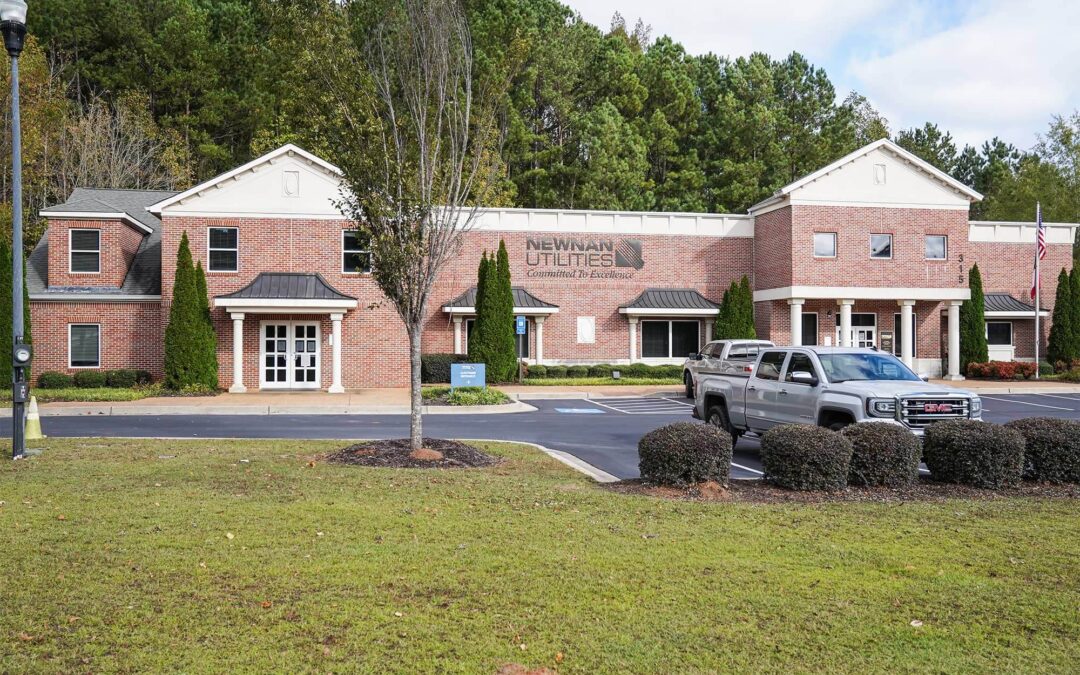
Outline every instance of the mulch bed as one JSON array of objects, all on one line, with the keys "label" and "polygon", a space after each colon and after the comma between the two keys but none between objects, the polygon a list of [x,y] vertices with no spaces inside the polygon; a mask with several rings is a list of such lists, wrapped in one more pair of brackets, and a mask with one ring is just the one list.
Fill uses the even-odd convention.
[{"label": "mulch bed", "polygon": [[374,467],[395,468],[475,468],[492,466],[499,463],[500,459],[485,453],[472,446],[457,441],[431,438],[423,438],[423,449],[418,453],[411,452],[409,439],[374,440],[356,444],[325,456],[327,462]]},{"label": "mulch bed", "polygon": [[936,482],[922,476],[915,485],[907,488],[860,488],[850,487],[836,492],[802,492],[779,487],[762,480],[731,480],[727,490],[716,483],[704,483],[681,488],[647,485],[638,480],[627,480],[604,485],[605,488],[620,494],[643,495],[668,499],[713,502],[773,503],[891,502],[928,501],[938,502],[955,499],[986,500],[1021,497],[1032,498],[1057,498],[1080,499],[1080,485],[1067,484],[1061,485],[1023,482],[1020,487],[1000,490],[981,489],[968,486]]}]

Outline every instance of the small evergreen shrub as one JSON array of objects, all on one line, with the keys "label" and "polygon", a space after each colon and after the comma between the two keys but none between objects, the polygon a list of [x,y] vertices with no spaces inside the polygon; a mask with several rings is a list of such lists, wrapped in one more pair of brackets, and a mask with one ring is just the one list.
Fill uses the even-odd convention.
[{"label": "small evergreen shrub", "polygon": [[40,374],[38,378],[38,386],[43,389],[53,389],[70,388],[74,384],[72,376],[65,373],[47,371]]},{"label": "small evergreen shrub", "polygon": [[760,450],[764,471],[767,479],[780,486],[797,490],[842,490],[847,483],[854,448],[851,442],[839,433],[813,425],[792,424],[773,427],[762,436]]},{"label": "small evergreen shrub", "polygon": [[1023,479],[1056,483],[1073,482],[1080,482],[1080,422],[1073,420],[1043,417],[1014,420],[1006,424],[1007,428],[1016,430],[1024,437],[1025,447],[1024,454]]},{"label": "small evergreen shrub", "polygon": [[654,367],[651,376],[661,378],[681,378],[682,374],[682,366],[678,365],[668,364]]},{"label": "small evergreen shrub", "polygon": [[106,386],[113,388],[131,388],[138,384],[138,371],[131,369],[119,369],[106,371],[105,370]]},{"label": "small evergreen shrub", "polygon": [[100,388],[106,386],[106,377],[105,372],[98,370],[84,370],[75,373],[73,377],[73,383],[75,387],[82,388]]},{"label": "small evergreen shrub", "polygon": [[710,480],[726,485],[729,479],[732,455],[731,436],[710,425],[687,422],[679,422],[653,430],[641,438],[638,445],[640,475],[644,482],[660,485],[684,486]]},{"label": "small evergreen shrub", "polygon": [[461,354],[434,353],[421,355],[421,382],[425,384],[444,384],[450,382],[451,374],[451,365],[457,363],[466,363],[471,362],[467,354]]},{"label": "small evergreen shrub", "polygon": [[457,387],[447,395],[447,403],[454,406],[477,405],[496,405],[510,403],[510,398],[498,389],[474,387]]},{"label": "small evergreen shrub", "polygon": [[562,378],[566,378],[568,370],[566,366],[560,365],[556,365],[547,367],[547,378],[551,379]]},{"label": "small evergreen shrub", "polygon": [[907,429],[891,424],[879,422],[864,422],[843,428],[841,433],[854,447],[848,475],[849,484],[859,486],[873,486],[902,487],[912,485],[917,479],[922,449],[919,440]]},{"label": "small evergreen shrub", "polygon": [[567,368],[567,377],[572,378],[581,378],[588,377],[589,373],[589,368],[586,366],[577,365]]},{"label": "small evergreen shrub", "polygon": [[532,365],[528,367],[527,375],[529,378],[542,379],[548,377],[547,367],[540,365]]},{"label": "small evergreen shrub", "polygon": [[934,480],[971,485],[976,487],[992,489],[1017,486],[1021,479],[1025,449],[1024,438],[1019,431],[996,424],[969,420],[947,420],[927,427],[923,443],[923,458]]},{"label": "small evergreen shrub", "polygon": [[647,377],[651,375],[652,371],[652,367],[646,364],[640,363],[633,363],[621,368],[620,369],[622,377]]},{"label": "small evergreen shrub", "polygon": [[588,367],[588,377],[610,378],[614,369],[613,366],[606,364],[599,364]]},{"label": "small evergreen shrub", "polygon": [[990,361],[983,363],[974,363],[968,364],[967,376],[974,378],[981,379],[1014,380],[1032,379],[1038,369],[1035,363],[1019,362]]}]

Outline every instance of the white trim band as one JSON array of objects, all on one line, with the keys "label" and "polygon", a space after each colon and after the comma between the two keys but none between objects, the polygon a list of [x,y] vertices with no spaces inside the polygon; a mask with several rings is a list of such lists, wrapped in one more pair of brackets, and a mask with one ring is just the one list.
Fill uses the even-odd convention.
[{"label": "white trim band", "polygon": [[753,295],[754,302],[764,302],[796,298],[813,299],[885,300],[892,301],[898,300],[933,301],[966,300],[970,299],[970,288],[911,288],[889,287],[837,287],[815,286],[789,286],[777,288],[755,291]]}]

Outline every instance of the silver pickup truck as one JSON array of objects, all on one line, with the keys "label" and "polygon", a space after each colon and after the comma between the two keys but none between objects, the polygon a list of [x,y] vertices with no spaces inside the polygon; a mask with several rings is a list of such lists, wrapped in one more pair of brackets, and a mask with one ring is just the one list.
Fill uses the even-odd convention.
[{"label": "silver pickup truck", "polygon": [[721,373],[700,373],[696,389],[694,416],[731,433],[734,440],[747,431],[761,433],[776,425],[796,423],[815,424],[836,430],[853,423],[872,420],[900,425],[919,435],[933,422],[950,419],[981,419],[981,401],[975,393],[946,386],[928,384],[892,355],[871,349],[818,347],[794,347],[763,350],[748,377]]},{"label": "silver pickup truck", "polygon": [[698,375],[703,372],[715,372],[747,375],[762,350],[774,346],[772,342],[766,340],[746,339],[727,339],[708,342],[697,354],[690,354],[683,365],[683,379],[686,398],[693,398]]}]

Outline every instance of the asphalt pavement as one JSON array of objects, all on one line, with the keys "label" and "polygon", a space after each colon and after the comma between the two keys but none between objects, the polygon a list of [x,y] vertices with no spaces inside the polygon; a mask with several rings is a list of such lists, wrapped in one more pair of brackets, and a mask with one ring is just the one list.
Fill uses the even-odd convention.
[{"label": "asphalt pavement", "polygon": [[[536,412],[505,414],[433,415],[424,418],[425,435],[450,438],[522,441],[562,451],[621,479],[638,477],[637,442],[646,432],[674,421],[690,420],[691,400],[671,397],[621,397],[588,400],[580,399],[530,401]],[[404,437],[409,433],[407,415],[260,415],[65,416],[43,418],[46,435],[62,437],[237,438],[335,439],[350,440]],[[1046,416],[1080,419],[1080,394],[983,394],[985,420],[1001,423],[1023,417]],[[734,452],[732,474],[733,478],[756,478],[762,474],[757,440],[751,437],[741,439]],[[10,425],[0,424],[3,435],[10,435]]]}]

